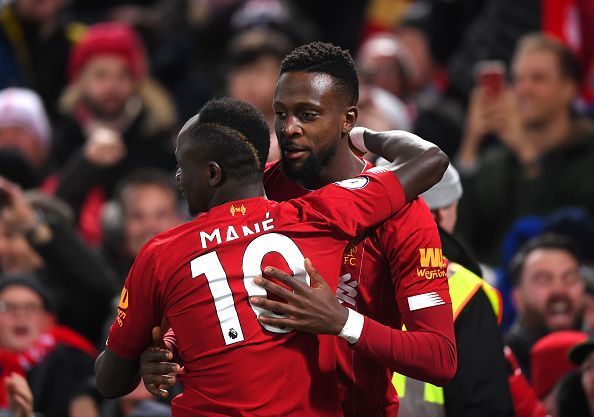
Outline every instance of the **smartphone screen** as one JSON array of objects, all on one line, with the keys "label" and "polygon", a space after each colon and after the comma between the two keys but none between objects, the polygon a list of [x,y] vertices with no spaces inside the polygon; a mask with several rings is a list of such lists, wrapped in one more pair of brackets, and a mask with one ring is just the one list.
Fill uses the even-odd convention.
[{"label": "smartphone screen", "polygon": [[505,71],[505,64],[501,61],[494,60],[492,61],[480,61],[476,66],[476,77],[478,85],[485,89],[487,95],[493,97],[498,95],[503,90]]}]

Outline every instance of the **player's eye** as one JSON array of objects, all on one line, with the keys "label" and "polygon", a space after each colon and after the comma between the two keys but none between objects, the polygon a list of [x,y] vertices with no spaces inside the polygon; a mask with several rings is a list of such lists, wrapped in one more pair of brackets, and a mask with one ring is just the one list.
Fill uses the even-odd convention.
[{"label": "player's eye", "polygon": [[287,113],[284,111],[280,110],[276,110],[275,113],[275,117],[277,117],[279,119],[283,120],[287,117]]},{"label": "player's eye", "polygon": [[309,121],[313,120],[317,117],[317,113],[309,111],[307,111],[302,113],[301,118],[304,120]]}]

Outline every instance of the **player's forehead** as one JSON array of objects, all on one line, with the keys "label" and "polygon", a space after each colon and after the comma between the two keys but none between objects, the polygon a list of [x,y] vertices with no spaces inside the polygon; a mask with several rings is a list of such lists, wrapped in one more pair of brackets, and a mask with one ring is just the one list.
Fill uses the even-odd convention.
[{"label": "player's forehead", "polygon": [[187,122],[179,133],[176,140],[175,156],[179,163],[180,160],[190,147],[191,144],[193,148],[199,145],[197,140],[191,137],[191,130],[192,126],[188,126]]},{"label": "player's forehead", "polygon": [[299,104],[309,104],[321,106],[331,104],[337,95],[335,94],[336,82],[332,76],[324,73],[296,71],[283,73],[279,78],[275,89],[274,102],[274,106],[287,106]]}]

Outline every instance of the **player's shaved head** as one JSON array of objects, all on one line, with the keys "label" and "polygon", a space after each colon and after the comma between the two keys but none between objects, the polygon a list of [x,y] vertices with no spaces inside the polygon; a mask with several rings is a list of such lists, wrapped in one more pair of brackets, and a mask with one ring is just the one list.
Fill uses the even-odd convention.
[{"label": "player's shaved head", "polygon": [[199,152],[202,159],[209,161],[216,161],[225,171],[227,175],[246,182],[252,182],[261,179],[268,155],[270,135],[268,126],[262,114],[251,105],[242,101],[228,98],[210,100],[201,108],[200,112],[189,120],[180,131],[180,147],[185,150],[194,150]]}]

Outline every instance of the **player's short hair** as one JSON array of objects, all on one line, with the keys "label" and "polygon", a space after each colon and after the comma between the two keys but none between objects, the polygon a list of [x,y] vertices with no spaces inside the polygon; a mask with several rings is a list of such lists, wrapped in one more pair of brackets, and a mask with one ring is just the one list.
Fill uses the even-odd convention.
[{"label": "player's short hair", "polygon": [[350,105],[356,105],[359,97],[359,79],[357,69],[349,52],[329,43],[318,42],[314,42],[299,47],[295,49],[282,61],[280,72],[281,75],[288,72],[298,72],[320,73],[330,75],[335,80],[336,85],[343,94]]},{"label": "player's short hair", "polygon": [[567,252],[571,256],[576,259],[577,264],[581,264],[582,258],[580,251],[572,239],[566,236],[552,233],[548,233],[536,237],[525,243],[519,250],[513,258],[509,265],[509,274],[512,286],[515,287],[519,285],[524,271],[524,267],[527,259],[530,254],[538,249],[559,250]]},{"label": "player's short hair", "polygon": [[546,51],[552,53],[557,60],[560,72],[563,77],[572,81],[580,86],[582,79],[582,73],[580,64],[576,55],[560,41],[549,36],[539,33],[525,35],[519,41],[516,49],[515,56],[523,52],[541,51]]},{"label": "player's short hair", "polygon": [[134,187],[153,186],[161,188],[170,193],[176,201],[179,199],[180,195],[178,186],[173,175],[157,168],[142,168],[134,171],[117,183],[115,195],[118,202],[123,210],[125,207],[125,200],[124,195],[126,191]]},{"label": "player's short hair", "polygon": [[249,183],[261,179],[268,156],[270,143],[270,132],[264,117],[258,110],[248,103],[232,98],[211,99],[204,105],[196,116],[189,121],[183,134],[187,134],[199,148],[203,158],[216,161],[223,167],[228,175],[244,183]]}]

